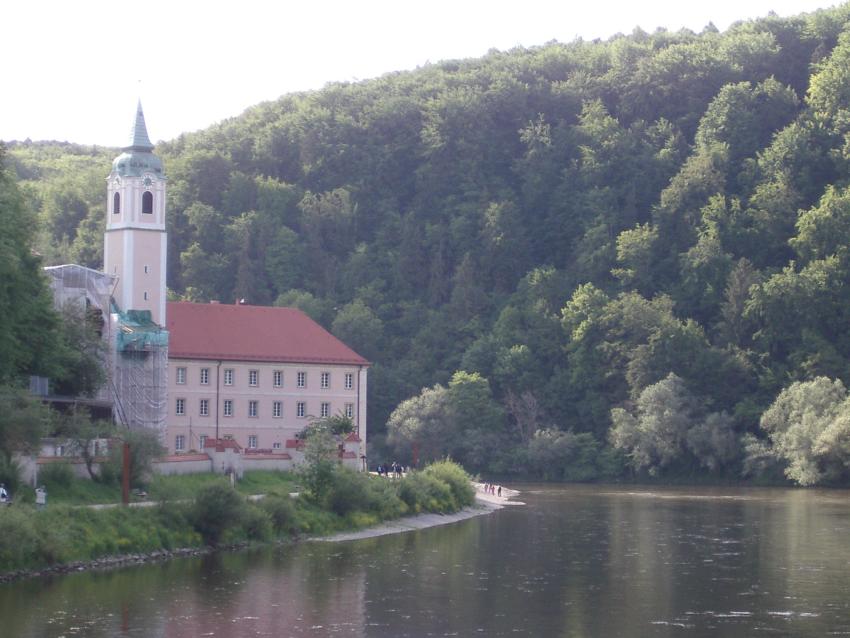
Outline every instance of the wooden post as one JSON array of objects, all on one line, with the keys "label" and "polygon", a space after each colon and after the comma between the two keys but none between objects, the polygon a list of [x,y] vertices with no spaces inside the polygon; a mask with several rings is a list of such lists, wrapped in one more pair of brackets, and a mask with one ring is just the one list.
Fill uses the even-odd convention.
[{"label": "wooden post", "polygon": [[130,483],[130,448],[129,443],[125,442],[123,445],[123,462],[122,485],[122,501],[124,505],[129,505]]}]

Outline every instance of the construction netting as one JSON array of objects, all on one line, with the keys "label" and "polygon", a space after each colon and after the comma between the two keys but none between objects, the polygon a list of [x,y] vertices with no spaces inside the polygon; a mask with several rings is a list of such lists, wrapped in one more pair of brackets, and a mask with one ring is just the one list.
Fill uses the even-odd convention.
[{"label": "construction netting", "polygon": [[116,421],[129,427],[145,427],[157,430],[162,436],[165,432],[167,409],[167,380],[168,332],[160,326],[153,322],[149,311],[129,310],[123,313],[113,303],[111,317],[115,334],[114,375]]},{"label": "construction netting", "polygon": [[104,366],[107,380],[97,397],[112,402],[114,418],[118,424],[133,428],[144,427],[154,429],[164,436],[167,411],[167,380],[168,332],[153,322],[149,311],[128,310],[123,311],[115,305],[112,296],[116,280],[115,276],[77,265],[64,265],[44,269],[50,277],[55,305],[60,308],[76,304],[90,314],[99,314],[102,319],[102,334],[107,344]]}]

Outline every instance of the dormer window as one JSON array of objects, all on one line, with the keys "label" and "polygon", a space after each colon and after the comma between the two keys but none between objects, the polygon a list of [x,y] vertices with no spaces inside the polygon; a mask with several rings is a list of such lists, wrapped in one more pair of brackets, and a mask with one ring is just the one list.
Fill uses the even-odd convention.
[{"label": "dormer window", "polygon": [[153,194],[149,191],[143,192],[142,201],[142,214],[153,214]]},{"label": "dormer window", "polygon": [[113,214],[119,214],[120,212],[120,194],[117,192],[115,192],[113,198]]}]

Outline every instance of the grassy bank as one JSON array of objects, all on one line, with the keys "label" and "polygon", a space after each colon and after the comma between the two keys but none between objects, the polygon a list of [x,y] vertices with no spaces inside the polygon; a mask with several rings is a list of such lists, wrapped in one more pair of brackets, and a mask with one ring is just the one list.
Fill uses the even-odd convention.
[{"label": "grassy bank", "polygon": [[[90,561],[114,555],[148,553],[186,548],[293,539],[303,535],[327,535],[340,531],[360,528],[413,513],[428,512],[451,513],[475,501],[468,475],[455,463],[441,462],[399,480],[390,480],[335,467],[321,491],[304,491],[298,499],[288,496],[297,486],[299,477],[288,473],[266,472],[247,473],[234,490],[225,479],[212,475],[195,475],[184,477],[158,477],[149,487],[150,498],[156,500],[152,507],[95,509],[79,503],[90,503],[93,494],[70,483],[64,493],[58,486],[48,486],[49,506],[43,510],[22,502],[0,510],[0,538],[15,540],[0,544],[0,573],[38,569],[80,561]],[[247,500],[246,495],[261,493],[267,496],[259,501]]]}]

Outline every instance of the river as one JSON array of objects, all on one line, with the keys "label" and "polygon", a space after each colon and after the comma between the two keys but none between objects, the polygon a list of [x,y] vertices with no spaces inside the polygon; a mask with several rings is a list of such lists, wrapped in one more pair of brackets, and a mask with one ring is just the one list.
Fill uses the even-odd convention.
[{"label": "river", "polygon": [[440,636],[621,637],[714,636],[733,637],[850,635],[850,492],[813,490],[521,485],[519,499],[526,503],[452,525],[358,541],[310,543],[189,558],[138,567],[34,579],[0,586],[0,635],[12,637],[133,636],[162,638],[270,636],[355,636],[381,638]]}]

